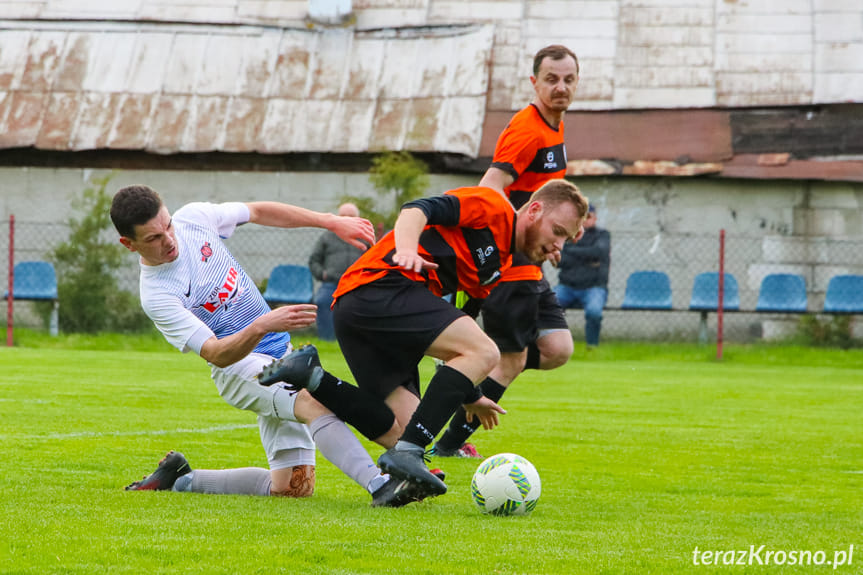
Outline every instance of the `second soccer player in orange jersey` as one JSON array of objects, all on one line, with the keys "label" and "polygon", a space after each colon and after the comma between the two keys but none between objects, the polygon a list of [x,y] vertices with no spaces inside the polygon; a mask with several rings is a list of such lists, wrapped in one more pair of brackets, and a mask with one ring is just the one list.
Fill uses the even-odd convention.
[{"label": "second soccer player in orange jersey", "polygon": [[[566,170],[563,116],[571,103],[578,83],[579,67],[576,55],[565,46],[553,45],[542,49],[534,56],[532,83],[536,94],[532,103],[517,113],[499,136],[491,165],[479,184],[495,189],[506,195],[516,209],[528,201],[532,193],[549,180],[564,177]],[[501,355],[500,362],[479,386],[486,397],[499,401],[506,389],[523,369],[553,369],[566,363],[572,354],[573,348],[572,338],[562,309],[538,265],[516,254],[512,266],[482,305],[483,328],[498,347]],[[467,422],[464,410],[458,410],[446,432],[434,446],[432,453],[438,456],[480,457],[475,447],[465,442],[478,427],[477,421]],[[545,253],[546,258],[556,264],[560,258],[560,252]]]}]

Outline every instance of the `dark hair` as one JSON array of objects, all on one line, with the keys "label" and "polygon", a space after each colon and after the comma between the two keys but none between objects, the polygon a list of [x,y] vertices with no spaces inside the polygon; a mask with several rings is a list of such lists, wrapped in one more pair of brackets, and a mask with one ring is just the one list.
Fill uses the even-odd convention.
[{"label": "dark hair", "polygon": [[538,51],[534,57],[533,68],[533,75],[537,77],[542,61],[546,58],[550,58],[553,60],[560,60],[569,56],[575,61],[577,74],[580,74],[580,68],[577,56],[568,48],[562,45],[550,45]]},{"label": "dark hair", "polygon": [[132,185],[120,189],[113,198],[110,212],[110,216],[115,228],[120,235],[135,240],[135,226],[145,224],[156,216],[162,208],[163,203],[157,192],[145,185]]},{"label": "dark hair", "polygon": [[576,185],[564,179],[552,179],[544,184],[532,194],[529,201],[523,207],[534,201],[542,202],[547,209],[555,209],[558,205],[569,202],[576,207],[579,217],[584,218],[588,211],[589,202]]}]

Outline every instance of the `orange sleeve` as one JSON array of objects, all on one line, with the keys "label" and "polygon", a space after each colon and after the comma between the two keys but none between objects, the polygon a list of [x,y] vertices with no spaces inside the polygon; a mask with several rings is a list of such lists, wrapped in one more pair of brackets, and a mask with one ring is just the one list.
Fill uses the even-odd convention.
[{"label": "orange sleeve", "polygon": [[537,131],[529,126],[519,118],[514,118],[510,125],[502,132],[497,142],[492,165],[499,164],[508,164],[515,173],[511,175],[516,179],[526,170],[533,160],[538,149],[537,140]]}]

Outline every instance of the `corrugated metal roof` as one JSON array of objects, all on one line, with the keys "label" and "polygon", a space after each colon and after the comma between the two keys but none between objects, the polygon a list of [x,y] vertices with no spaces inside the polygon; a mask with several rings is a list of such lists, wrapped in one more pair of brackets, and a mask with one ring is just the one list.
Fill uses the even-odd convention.
[{"label": "corrugated metal roof", "polygon": [[40,23],[50,29],[0,29],[0,148],[29,147],[65,151],[101,149],[144,150],[163,154],[210,151],[279,153],[298,152],[363,152],[396,149],[458,153],[473,157],[479,155],[494,28],[486,25],[405,30],[394,33],[339,30],[312,31],[248,26],[181,26],[110,23]]}]

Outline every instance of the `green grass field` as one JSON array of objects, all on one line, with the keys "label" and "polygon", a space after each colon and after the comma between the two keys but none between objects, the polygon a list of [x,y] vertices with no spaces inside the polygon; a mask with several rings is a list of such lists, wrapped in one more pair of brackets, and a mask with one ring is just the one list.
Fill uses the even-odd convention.
[{"label": "green grass field", "polygon": [[[0,348],[0,437],[2,441],[0,571],[5,574],[185,573],[488,574],[832,572],[835,553],[855,545],[855,554],[836,572],[863,573],[863,511],[859,502],[863,478],[863,439],[860,422],[863,399],[863,353],[776,347],[728,348],[724,362],[713,361],[714,350],[697,346],[609,344],[590,354],[579,351],[568,365],[551,373],[525,373],[503,400],[508,412],[498,430],[477,433],[474,441],[485,456],[508,450],[530,458],[541,474],[543,495],[534,514],[520,519],[480,515],[470,499],[469,485],[477,460],[434,460],[432,465],[446,469],[449,494],[400,509],[371,509],[369,496],[319,455],[316,494],[307,500],[125,491],[122,486],[150,471],[167,449],[181,450],[196,468],[266,466],[253,415],[227,406],[217,395],[204,362],[150,339],[52,340],[24,334],[15,348]],[[824,551],[824,566],[694,565],[693,550],[749,550],[750,544],[770,551]],[[321,344],[322,360],[334,373],[349,376],[335,345]],[[383,450],[365,442],[375,459]]]}]

